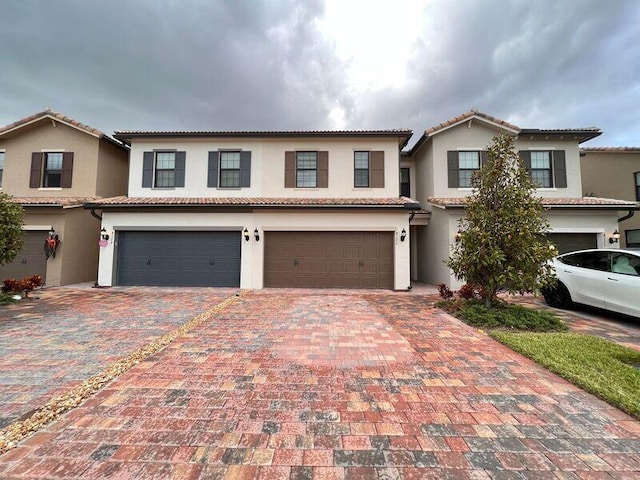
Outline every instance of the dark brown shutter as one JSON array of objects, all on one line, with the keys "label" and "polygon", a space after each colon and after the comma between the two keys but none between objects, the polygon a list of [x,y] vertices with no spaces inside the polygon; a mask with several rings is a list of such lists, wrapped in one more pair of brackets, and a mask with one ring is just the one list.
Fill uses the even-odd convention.
[{"label": "dark brown shutter", "polygon": [[285,151],[285,188],[294,188],[296,185],[296,156],[294,151]]},{"label": "dark brown shutter", "polygon": [[484,168],[488,162],[489,160],[488,151],[482,151],[480,152],[481,162],[481,168]]},{"label": "dark brown shutter", "polygon": [[459,168],[458,151],[447,151],[448,175],[448,188],[459,188]]},{"label": "dark brown shutter", "polygon": [[520,160],[530,176],[531,176],[531,152],[529,151],[519,151],[519,156]]},{"label": "dark brown shutter", "polygon": [[186,156],[186,152],[182,151],[177,151],[175,155],[175,168],[174,187],[185,187],[185,172]]},{"label": "dark brown shutter", "polygon": [[73,162],[74,156],[74,152],[63,152],[63,159],[61,177],[61,188],[71,188],[72,184]]},{"label": "dark brown shutter", "polygon": [[153,151],[143,152],[143,168],[142,187],[149,188],[153,187],[153,173],[154,153]]},{"label": "dark brown shutter", "polygon": [[318,188],[328,188],[328,151],[318,151],[318,169],[317,173],[318,177],[317,180],[317,184]]},{"label": "dark brown shutter", "polygon": [[240,187],[250,187],[251,167],[251,151],[240,151]]},{"label": "dark brown shutter", "polygon": [[33,152],[32,155],[31,166],[29,188],[38,188],[41,186],[42,170],[42,163],[44,154],[41,152]]},{"label": "dark brown shutter", "polygon": [[555,186],[557,188],[567,188],[567,174],[566,169],[565,150],[559,150],[557,151],[553,151],[553,163]]},{"label": "dark brown shutter", "polygon": [[370,151],[370,186],[373,188],[384,188],[385,184],[385,172],[384,151]]},{"label": "dark brown shutter", "polygon": [[209,151],[208,154],[208,172],[207,187],[218,187],[218,175],[219,151]]}]

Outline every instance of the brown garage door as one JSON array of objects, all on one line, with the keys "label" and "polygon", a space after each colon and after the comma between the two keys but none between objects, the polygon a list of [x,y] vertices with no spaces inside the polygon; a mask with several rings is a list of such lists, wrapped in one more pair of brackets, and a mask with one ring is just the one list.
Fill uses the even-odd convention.
[{"label": "brown garage door", "polygon": [[18,254],[13,262],[0,267],[0,281],[9,278],[15,278],[20,279],[26,276],[39,275],[46,280],[46,258],[44,255],[44,242],[47,237],[47,231],[25,231],[23,237],[24,247]]},{"label": "brown garage door", "polygon": [[573,251],[586,249],[597,248],[597,235],[594,233],[550,233],[547,238],[555,244],[559,254],[561,254]]},{"label": "brown garage door", "polygon": [[392,289],[394,285],[394,236],[393,232],[265,232],[265,252],[264,279],[265,287],[349,288],[379,288]]}]

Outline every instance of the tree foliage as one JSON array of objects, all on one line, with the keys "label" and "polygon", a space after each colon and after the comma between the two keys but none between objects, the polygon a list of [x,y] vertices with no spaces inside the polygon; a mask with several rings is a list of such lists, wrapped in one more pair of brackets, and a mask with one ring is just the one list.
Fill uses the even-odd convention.
[{"label": "tree foliage", "polygon": [[0,266],[12,261],[23,247],[23,234],[22,230],[23,210],[19,204],[13,202],[10,196],[0,191]]},{"label": "tree foliage", "polygon": [[513,294],[530,292],[551,281],[553,273],[547,262],[557,254],[556,248],[543,236],[549,227],[541,200],[535,196],[536,185],[520,160],[512,137],[504,133],[494,138],[488,149],[488,161],[471,179],[473,191],[465,203],[466,216],[459,221],[460,233],[447,263],[458,279],[481,287],[481,294],[486,306],[490,308],[500,290]]}]

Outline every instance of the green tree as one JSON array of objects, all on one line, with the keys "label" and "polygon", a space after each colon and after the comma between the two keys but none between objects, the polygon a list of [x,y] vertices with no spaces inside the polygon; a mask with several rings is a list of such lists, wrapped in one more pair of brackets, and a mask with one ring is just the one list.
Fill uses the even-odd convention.
[{"label": "green tree", "polygon": [[19,204],[13,202],[10,196],[0,191],[0,266],[12,261],[23,247],[23,234],[22,230],[23,210]]},{"label": "green tree", "polygon": [[447,264],[455,274],[456,278],[481,287],[481,296],[487,308],[491,307],[499,291],[505,291],[513,294],[531,292],[553,280],[552,268],[546,263],[557,254],[556,248],[543,236],[549,227],[541,200],[535,196],[536,185],[521,162],[515,147],[514,138],[504,133],[493,138],[488,150],[488,161],[472,178],[471,183],[473,190],[465,204],[466,216],[459,221],[459,234]]}]

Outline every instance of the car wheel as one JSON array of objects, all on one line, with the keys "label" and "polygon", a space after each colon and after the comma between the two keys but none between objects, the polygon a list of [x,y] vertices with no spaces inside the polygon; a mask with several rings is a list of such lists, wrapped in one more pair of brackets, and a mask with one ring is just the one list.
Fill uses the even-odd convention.
[{"label": "car wheel", "polygon": [[558,281],[557,285],[543,289],[542,293],[546,303],[550,306],[556,308],[566,309],[571,307],[572,303],[571,296],[568,290],[564,284]]}]

